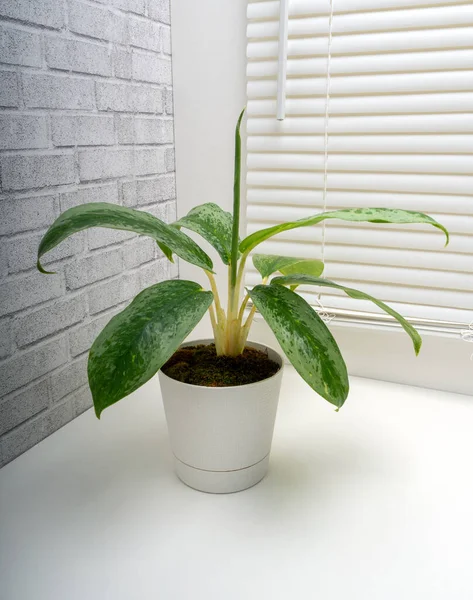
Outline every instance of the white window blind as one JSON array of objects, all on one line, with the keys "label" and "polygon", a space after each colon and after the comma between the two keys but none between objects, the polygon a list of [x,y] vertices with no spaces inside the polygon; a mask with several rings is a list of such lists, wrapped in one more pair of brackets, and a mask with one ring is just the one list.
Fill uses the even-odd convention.
[{"label": "white window blind", "polygon": [[[396,207],[428,213],[450,229],[451,243],[446,249],[441,232],[425,226],[402,226],[333,222],[321,226],[297,229],[278,235],[258,247],[257,252],[325,259],[325,277],[370,293],[387,303],[417,324],[455,329],[465,327],[473,319],[473,2],[425,0],[289,0],[288,44],[285,121],[276,121],[279,0],[262,0],[248,4],[248,84],[247,233],[284,221],[298,219],[323,210],[353,207]],[[376,320],[390,320],[368,302],[353,300],[334,291],[320,296],[315,288],[304,290],[305,297],[316,306],[318,300],[340,318]],[[260,280],[251,266],[245,283],[252,286]]]}]

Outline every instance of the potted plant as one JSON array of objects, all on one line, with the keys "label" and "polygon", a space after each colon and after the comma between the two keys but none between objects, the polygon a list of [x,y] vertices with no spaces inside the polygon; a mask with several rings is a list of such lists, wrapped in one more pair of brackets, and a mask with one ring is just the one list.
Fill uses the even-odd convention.
[{"label": "potted plant", "polygon": [[[230,492],[247,488],[261,480],[267,470],[283,366],[282,356],[274,350],[247,340],[255,311],[259,311],[274,333],[283,351],[296,370],[315,392],[340,409],[348,396],[349,386],[346,366],[333,336],[317,312],[295,291],[300,284],[336,288],[356,299],[370,300],[397,320],[412,340],[416,355],[421,348],[421,338],[412,325],[386,304],[360,291],[340,285],[321,277],[324,266],[320,260],[253,254],[252,260],[263,282],[242,294],[241,287],[245,266],[250,254],[260,243],[281,232],[296,228],[316,225],[328,219],[376,223],[420,223],[432,225],[449,235],[443,226],[424,213],[386,208],[346,209],[320,213],[300,220],[273,226],[239,239],[241,149],[240,126],[244,110],[236,125],[233,215],[210,203],[199,205],[172,225],[144,212],[108,203],[93,203],[72,208],[60,215],[42,238],[38,252],[38,269],[45,274],[40,262],[41,257],[70,235],[90,227],[103,227],[131,231],[153,238],[170,261],[175,255],[203,269],[209,281],[209,291],[192,281],[174,280],[161,282],[145,289],[120,313],[110,320],[91,347],[88,362],[88,376],[97,418],[108,407],[135,391],[158,372],[177,473],[184,482],[197,489],[214,492]],[[215,248],[228,271],[228,305],[225,311],[220,300],[211,259],[182,229],[188,229],[200,235]],[[208,310],[215,339],[182,344]],[[246,310],[251,299],[251,310]]]}]

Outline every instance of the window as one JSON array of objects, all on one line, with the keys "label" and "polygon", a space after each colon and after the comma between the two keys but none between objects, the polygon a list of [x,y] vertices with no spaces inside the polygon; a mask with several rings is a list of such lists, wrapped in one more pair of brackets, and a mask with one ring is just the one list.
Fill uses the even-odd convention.
[{"label": "window", "polygon": [[[279,222],[301,218],[323,210],[362,206],[396,207],[428,213],[450,229],[451,243],[446,249],[441,232],[427,227],[327,222],[316,227],[297,229],[280,235],[259,246],[258,252],[325,259],[325,277],[370,293],[388,303],[422,329],[459,336],[473,318],[473,2],[421,0],[289,0],[285,120],[275,120],[278,60],[279,1],[265,0],[248,4],[248,116],[247,233]],[[397,327],[394,321],[371,304],[334,293],[318,295],[313,289],[304,290],[306,299],[317,307],[319,302],[340,321]],[[250,270],[246,284],[253,285],[258,281],[257,273]]]}]

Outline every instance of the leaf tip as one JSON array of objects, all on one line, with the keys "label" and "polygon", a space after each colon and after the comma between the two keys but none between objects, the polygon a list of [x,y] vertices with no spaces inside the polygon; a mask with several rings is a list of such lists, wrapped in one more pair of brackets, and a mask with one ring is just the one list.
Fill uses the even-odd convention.
[{"label": "leaf tip", "polygon": [[46,271],[42,266],[40,262],[39,257],[36,264],[38,271],[39,271],[43,274],[56,274],[56,272],[52,271]]},{"label": "leaf tip", "polygon": [[449,231],[444,226],[439,223],[437,225],[440,230],[445,234],[446,238],[445,246],[443,247],[447,247],[449,243],[450,239]]}]

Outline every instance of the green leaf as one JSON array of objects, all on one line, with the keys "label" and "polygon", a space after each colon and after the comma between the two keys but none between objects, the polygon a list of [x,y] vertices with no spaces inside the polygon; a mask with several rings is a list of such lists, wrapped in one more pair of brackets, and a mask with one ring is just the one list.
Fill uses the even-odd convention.
[{"label": "green leaf", "polygon": [[96,414],[98,418],[103,410],[133,392],[150,379],[173,354],[201,319],[213,300],[212,292],[202,290],[201,286],[194,282],[181,280],[172,280],[159,283],[142,291],[125,310],[113,317],[94,342],[89,354],[88,369],[89,384],[92,392]]},{"label": "green leaf", "polygon": [[230,286],[235,289],[237,278],[237,264],[239,256],[239,243],[240,205],[241,199],[240,195],[241,187],[241,142],[240,127],[246,107],[241,112],[238,119],[235,131],[234,175],[233,197],[232,240],[231,250],[230,271]]},{"label": "green leaf", "polygon": [[346,209],[319,214],[292,222],[285,223],[257,231],[244,239],[240,244],[240,251],[243,253],[248,253],[260,243],[279,233],[301,227],[315,225],[326,219],[338,219],[346,221],[357,222],[386,223],[399,224],[418,223],[431,225],[443,231],[446,236],[446,244],[448,244],[449,238],[449,234],[445,227],[440,224],[432,218],[422,213],[398,209],[376,208],[358,208],[356,209]]},{"label": "green leaf", "polygon": [[272,279],[271,284],[292,285],[313,285],[330,287],[342,290],[351,298],[371,301],[387,313],[394,317],[400,324],[406,332],[412,339],[416,355],[419,353],[422,343],[421,337],[415,328],[403,317],[390,307],[381,301],[361,291],[343,286],[335,283],[329,280],[305,275],[287,276]]},{"label": "green leaf", "polygon": [[223,211],[219,206],[213,203],[206,203],[193,208],[186,216],[173,223],[173,227],[184,227],[199,234],[211,244],[218,252],[225,265],[230,264],[232,240],[232,225],[233,221],[231,213]]},{"label": "green leaf", "polygon": [[158,246],[165,256],[170,262],[174,263],[173,255],[172,251],[169,247],[164,244],[160,242],[156,242]]},{"label": "green leaf", "polygon": [[43,255],[69,236],[79,231],[92,227],[101,227],[131,231],[148,236],[159,242],[163,243],[179,256],[192,264],[211,271],[213,267],[211,259],[196,243],[183,233],[148,213],[109,203],[90,203],[85,205],[72,208],[62,213],[48,230],[42,239],[38,251],[38,268],[41,272],[45,272],[41,266],[40,259]]},{"label": "green leaf", "polygon": [[253,302],[271,328],[289,360],[304,380],[320,395],[340,409],[347,397],[349,389],[347,369],[337,344],[324,322],[305,300],[287,288],[277,285],[271,286],[259,285],[248,292]]},{"label": "green leaf", "polygon": [[324,265],[322,261],[315,259],[304,259],[293,257],[259,254],[252,255],[253,264],[260,273],[263,278],[268,277],[277,271],[281,272],[285,275],[301,273],[317,276],[321,275],[324,269]]}]

